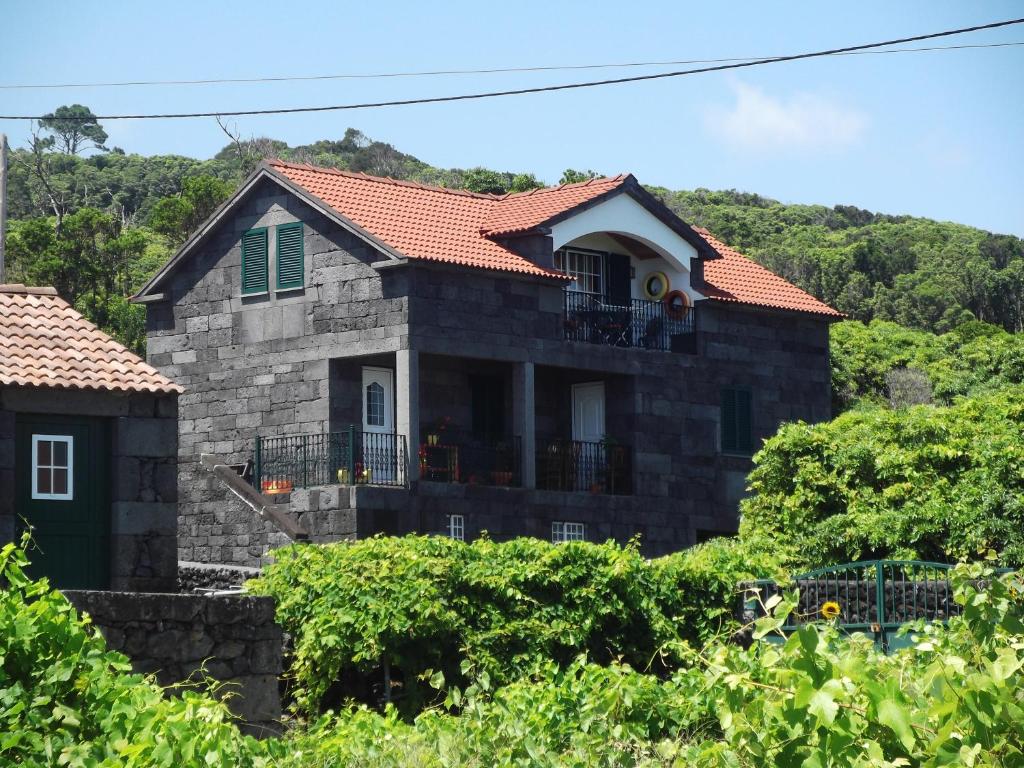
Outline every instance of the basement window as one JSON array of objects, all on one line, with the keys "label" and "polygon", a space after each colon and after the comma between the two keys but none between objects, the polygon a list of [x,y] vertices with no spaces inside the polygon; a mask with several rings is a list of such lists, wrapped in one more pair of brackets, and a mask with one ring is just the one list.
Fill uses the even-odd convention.
[{"label": "basement window", "polygon": [[552,523],[552,543],[561,543],[573,541],[585,541],[586,537],[586,533],[585,524],[581,523],[556,521]]},{"label": "basement window", "polygon": [[465,541],[465,532],[464,515],[448,515],[448,534],[451,539],[461,541]]},{"label": "basement window", "polygon": [[73,436],[39,435],[32,435],[32,500],[47,500],[68,501],[73,500]]}]

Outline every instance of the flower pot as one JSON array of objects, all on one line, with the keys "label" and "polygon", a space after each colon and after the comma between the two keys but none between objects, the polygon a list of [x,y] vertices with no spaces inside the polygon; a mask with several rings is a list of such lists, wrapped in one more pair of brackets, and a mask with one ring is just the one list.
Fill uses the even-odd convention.
[{"label": "flower pot", "polygon": [[512,479],[512,471],[493,471],[491,474],[491,478],[494,485],[501,486],[507,486],[511,485]]},{"label": "flower pot", "polygon": [[290,493],[293,489],[293,483],[289,480],[264,480],[261,485],[261,489],[264,494],[271,495]]}]

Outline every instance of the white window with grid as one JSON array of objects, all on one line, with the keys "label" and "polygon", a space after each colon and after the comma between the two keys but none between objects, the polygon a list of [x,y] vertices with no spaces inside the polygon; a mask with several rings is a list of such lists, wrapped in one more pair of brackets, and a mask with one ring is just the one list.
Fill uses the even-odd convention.
[{"label": "white window with grid", "polygon": [[554,255],[554,264],[556,268],[564,272],[573,278],[570,290],[597,295],[602,295],[604,288],[604,261],[603,254],[594,252],[577,250],[570,248],[564,248],[556,251]]},{"label": "white window with grid", "polygon": [[32,436],[32,500],[47,500],[68,501],[73,500],[73,437],[37,434]]},{"label": "white window with grid", "polygon": [[585,523],[566,522],[557,521],[552,523],[552,543],[562,543],[572,541],[584,541],[586,537]]},{"label": "white window with grid", "polygon": [[366,424],[373,426],[385,426],[385,392],[383,387],[377,382],[373,382],[366,387]]},{"label": "white window with grid", "polygon": [[455,540],[461,541],[465,541],[465,528],[463,515],[448,515],[448,533],[449,537]]}]

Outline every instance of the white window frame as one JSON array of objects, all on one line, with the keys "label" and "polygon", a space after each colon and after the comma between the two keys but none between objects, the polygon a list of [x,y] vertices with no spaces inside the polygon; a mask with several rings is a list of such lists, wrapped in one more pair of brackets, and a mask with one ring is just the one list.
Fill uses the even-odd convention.
[{"label": "white window frame", "polygon": [[[73,458],[74,436],[64,435],[33,434],[31,444],[31,499],[36,500],[71,501],[74,497],[73,477],[74,478]],[[67,493],[41,493],[38,489],[38,470],[47,468],[50,472],[52,489],[52,476],[54,468],[67,470]],[[51,444],[51,464],[42,466],[38,462],[38,446],[40,442],[63,443],[67,445],[67,466],[53,464],[53,449]]]},{"label": "white window frame", "polygon": [[448,536],[452,539],[459,541],[465,541],[465,523],[463,515],[452,514],[448,516]]},{"label": "white window frame", "polygon": [[552,542],[557,544],[575,541],[586,541],[586,524],[577,522],[555,521],[552,524]]},{"label": "white window frame", "polygon": [[566,247],[557,250],[554,255],[554,267],[564,272],[573,278],[570,290],[596,296],[603,296],[605,279],[605,254],[601,252]]}]

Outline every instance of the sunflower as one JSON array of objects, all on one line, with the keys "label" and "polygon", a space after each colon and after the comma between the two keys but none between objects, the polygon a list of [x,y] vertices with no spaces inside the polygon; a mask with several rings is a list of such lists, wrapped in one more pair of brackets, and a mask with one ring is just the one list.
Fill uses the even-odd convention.
[{"label": "sunflower", "polygon": [[841,607],[836,601],[827,601],[821,605],[820,610],[821,615],[826,619],[830,620],[839,616],[841,612]]}]

